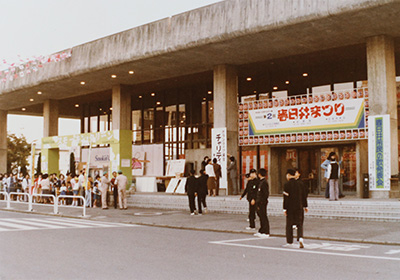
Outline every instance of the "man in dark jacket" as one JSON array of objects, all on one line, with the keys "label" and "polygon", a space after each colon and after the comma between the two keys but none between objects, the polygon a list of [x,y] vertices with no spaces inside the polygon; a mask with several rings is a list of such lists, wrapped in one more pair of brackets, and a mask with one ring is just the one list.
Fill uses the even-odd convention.
[{"label": "man in dark jacket", "polygon": [[187,179],[185,187],[185,192],[187,193],[189,202],[189,206],[191,214],[191,215],[195,215],[196,213],[195,198],[196,194],[198,191],[198,182],[194,175],[195,175],[195,171],[193,170],[190,171],[190,175]]},{"label": "man in dark jacket", "polygon": [[256,207],[256,199],[258,187],[259,180],[257,177],[257,172],[255,169],[251,169],[249,175],[248,174],[249,177],[244,191],[240,198],[240,201],[247,193],[247,199],[249,203],[249,219],[250,225],[245,229],[251,230],[255,230]]},{"label": "man in dark jacket", "polygon": [[253,235],[262,238],[268,238],[269,236],[270,230],[269,223],[267,215],[267,209],[269,193],[269,188],[268,184],[266,180],[267,170],[263,168],[258,171],[258,176],[260,180],[258,186],[256,198],[256,203],[257,215],[259,216],[261,225],[258,233],[257,233]]},{"label": "man in dark jacket", "polygon": [[216,182],[216,194],[218,197],[219,193],[219,182],[222,175],[221,165],[218,164],[218,162],[217,158],[214,158],[213,160],[213,164],[215,176]]},{"label": "man in dark jacket", "polygon": [[209,175],[205,174],[205,170],[201,169],[203,170],[200,170],[200,176],[197,180],[198,187],[197,196],[199,215],[202,214],[202,206],[204,206],[204,210],[206,214],[207,213],[207,209],[206,198],[208,192],[207,185],[208,176]]},{"label": "man in dark jacket", "polygon": [[304,185],[300,179],[299,181],[299,173],[292,169],[288,169],[287,174],[287,181],[284,186],[283,199],[283,205],[284,213],[286,217],[286,238],[287,242],[286,247],[293,247],[293,227],[297,227],[297,239],[299,242],[299,247],[304,249],[303,232],[304,211],[308,212],[307,205],[307,192]]}]

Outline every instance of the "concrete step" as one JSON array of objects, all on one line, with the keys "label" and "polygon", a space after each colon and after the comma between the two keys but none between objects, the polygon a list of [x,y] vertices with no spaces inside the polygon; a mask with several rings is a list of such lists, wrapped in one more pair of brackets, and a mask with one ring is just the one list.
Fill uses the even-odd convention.
[{"label": "concrete step", "polygon": [[[319,198],[308,198],[309,210],[308,216],[318,218],[355,220],[384,221],[396,222],[400,221],[400,202],[396,200],[386,200],[388,201],[351,199],[336,201],[330,201]],[[133,207],[165,209],[188,210],[187,195],[150,194],[143,194],[137,193],[128,197],[128,204]],[[233,196],[221,197],[207,197],[207,202],[208,210],[212,212],[239,214],[248,214],[248,202],[245,200],[239,200],[239,196]],[[270,197],[268,207],[268,214],[272,216],[279,216],[283,214],[282,208],[283,200],[281,197]]]}]

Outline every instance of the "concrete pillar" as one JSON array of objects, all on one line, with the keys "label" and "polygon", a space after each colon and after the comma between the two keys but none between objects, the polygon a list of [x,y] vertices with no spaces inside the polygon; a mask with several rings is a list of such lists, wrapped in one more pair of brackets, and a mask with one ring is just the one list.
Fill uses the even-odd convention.
[{"label": "concrete pillar", "polygon": [[117,85],[112,88],[112,130],[118,130],[119,136],[119,142],[116,144],[111,144],[110,149],[111,171],[117,171],[121,170],[125,176],[127,176],[129,182],[127,187],[130,187],[130,183],[132,179],[132,139],[131,116],[132,116],[131,109],[131,96],[128,90],[128,88],[121,85]]},{"label": "concrete pillar", "polygon": [[[58,131],[59,109],[59,104],[57,100],[45,100],[43,107],[43,117],[44,121],[43,130],[44,137],[58,136]],[[59,149],[58,148],[54,149],[42,149],[41,151],[42,173],[59,173]]]},{"label": "concrete pillar", "polygon": [[226,127],[228,140],[227,147],[228,153],[234,155],[237,160],[238,158],[238,106],[237,102],[238,88],[238,82],[237,71],[234,66],[226,65],[219,65],[214,68],[214,79],[213,83],[214,97],[214,128],[221,128]]},{"label": "concrete pillar", "polygon": [[[370,115],[381,115],[386,114],[390,115],[391,153],[391,175],[398,175],[398,133],[397,110],[396,81],[395,64],[394,39],[384,35],[372,37],[367,39],[367,57],[368,79]],[[371,194],[373,198],[375,196]]]},{"label": "concrete pillar", "polygon": [[58,136],[58,129],[59,109],[59,105],[57,100],[46,100],[43,107],[44,129],[44,133],[43,137]]},{"label": "concrete pillar", "polygon": [[2,174],[7,172],[7,111],[0,110],[0,173],[2,173]]},{"label": "concrete pillar", "polygon": [[126,87],[121,85],[117,85],[112,87],[112,130],[131,130],[131,96]]}]

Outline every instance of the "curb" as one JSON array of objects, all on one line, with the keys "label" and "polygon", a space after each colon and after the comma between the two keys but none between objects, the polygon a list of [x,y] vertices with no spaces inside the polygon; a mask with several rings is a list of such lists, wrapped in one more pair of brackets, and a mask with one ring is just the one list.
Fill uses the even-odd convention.
[{"label": "curb", "polygon": [[[255,232],[251,232],[239,230],[221,230],[217,229],[188,227],[182,226],[177,226],[161,224],[150,223],[138,222],[122,222],[117,223],[128,224],[132,224],[144,226],[164,228],[172,229],[187,230],[197,231],[214,232],[223,233],[242,234],[253,235]],[[378,241],[362,239],[353,239],[329,237],[323,237],[309,236],[305,235],[303,239],[312,240],[332,241],[339,242],[343,242],[356,243],[378,245],[385,245],[400,246],[400,242],[382,241]],[[85,219],[99,221],[90,215],[85,217],[81,216],[73,216],[57,214],[50,213],[34,212],[24,211],[12,209],[1,209],[1,211],[5,211],[12,212],[28,214],[36,214],[46,216],[52,216],[68,218],[75,219]],[[271,234],[271,236],[276,237],[287,237],[283,234]]]}]

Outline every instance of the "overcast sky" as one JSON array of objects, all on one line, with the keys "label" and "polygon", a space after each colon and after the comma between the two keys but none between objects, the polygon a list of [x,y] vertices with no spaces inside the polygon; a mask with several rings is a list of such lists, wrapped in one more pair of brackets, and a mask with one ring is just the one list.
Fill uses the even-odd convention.
[{"label": "overcast sky", "polygon": [[[4,59],[9,63],[18,62],[20,58],[24,59],[53,53],[106,36],[157,20],[220,1],[206,0],[148,0],[144,1],[136,0],[0,0],[0,24],[1,28],[0,61]],[[8,129],[9,133],[24,134],[29,141],[41,138],[43,134],[43,122],[41,117],[25,117],[8,115]],[[60,126],[60,135],[65,135],[79,133],[79,121],[61,121]],[[0,69],[7,67],[0,62]]]}]

